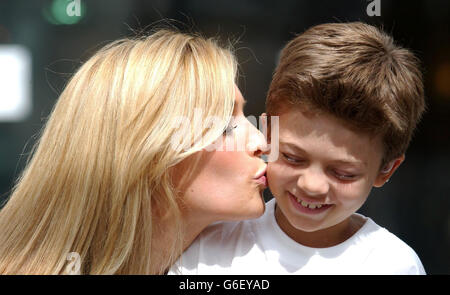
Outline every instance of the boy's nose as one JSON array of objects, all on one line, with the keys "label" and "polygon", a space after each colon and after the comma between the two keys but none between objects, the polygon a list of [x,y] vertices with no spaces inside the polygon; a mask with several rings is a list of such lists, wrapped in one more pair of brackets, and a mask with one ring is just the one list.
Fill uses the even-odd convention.
[{"label": "boy's nose", "polygon": [[306,193],[311,196],[317,196],[326,195],[329,190],[329,184],[326,177],[323,173],[316,171],[304,171],[298,178],[297,182],[297,186]]}]

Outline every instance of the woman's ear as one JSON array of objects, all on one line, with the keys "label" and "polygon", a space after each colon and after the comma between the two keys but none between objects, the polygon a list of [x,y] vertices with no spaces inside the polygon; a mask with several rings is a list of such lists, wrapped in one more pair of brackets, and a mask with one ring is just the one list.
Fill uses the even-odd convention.
[{"label": "woman's ear", "polygon": [[405,155],[404,154],[400,156],[389,162],[383,167],[381,169],[378,174],[374,183],[375,188],[376,187],[382,187],[385,183],[389,181],[390,178],[397,169],[405,159]]}]

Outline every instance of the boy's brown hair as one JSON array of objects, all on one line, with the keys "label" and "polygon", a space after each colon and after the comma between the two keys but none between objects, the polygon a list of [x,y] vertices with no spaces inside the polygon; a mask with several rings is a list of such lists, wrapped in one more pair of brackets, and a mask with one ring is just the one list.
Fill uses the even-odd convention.
[{"label": "boy's brown hair", "polygon": [[419,69],[419,60],[408,50],[395,45],[393,39],[385,33],[374,27],[360,22],[353,23],[331,23],[314,26],[290,41],[282,51],[279,64],[276,69],[269,90],[266,103],[267,116],[279,115],[285,110],[297,106],[303,110],[328,113],[340,119],[351,128],[374,135],[381,134],[384,147],[382,166],[405,153],[410,142],[413,132],[425,109],[422,75]]}]

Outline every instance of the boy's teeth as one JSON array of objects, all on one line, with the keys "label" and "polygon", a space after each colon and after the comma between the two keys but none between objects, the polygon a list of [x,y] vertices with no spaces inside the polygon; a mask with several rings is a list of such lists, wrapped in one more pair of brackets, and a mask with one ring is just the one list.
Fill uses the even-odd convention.
[{"label": "boy's teeth", "polygon": [[317,205],[313,204],[308,204],[307,202],[299,200],[298,198],[297,200],[303,207],[307,207],[311,209],[321,208],[323,206],[320,204]]}]

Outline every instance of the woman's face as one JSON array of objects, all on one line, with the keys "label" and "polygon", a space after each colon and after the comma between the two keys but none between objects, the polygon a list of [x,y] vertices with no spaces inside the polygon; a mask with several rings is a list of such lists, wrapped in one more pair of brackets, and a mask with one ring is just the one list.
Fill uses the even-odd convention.
[{"label": "woman's face", "polygon": [[[265,208],[262,193],[267,185],[265,177],[266,165],[261,158],[262,152],[266,147],[266,141],[261,132],[248,121],[243,112],[245,102],[240,90],[236,87],[235,105],[232,119],[226,131],[220,139],[221,144],[214,150],[210,151],[204,150],[184,160],[174,168],[174,183],[182,198],[182,207],[183,214],[195,214],[195,218],[201,218],[210,223],[221,220],[239,220],[259,217],[263,213]],[[245,143],[245,148],[228,148],[237,143]],[[187,181],[180,182],[183,174],[189,172],[190,176]],[[197,161],[197,166],[192,164]]]}]

